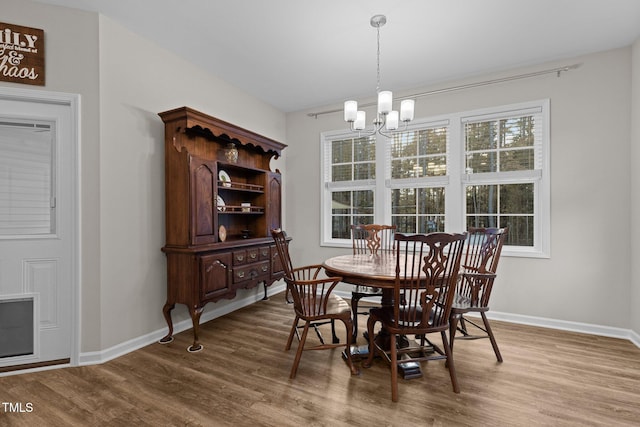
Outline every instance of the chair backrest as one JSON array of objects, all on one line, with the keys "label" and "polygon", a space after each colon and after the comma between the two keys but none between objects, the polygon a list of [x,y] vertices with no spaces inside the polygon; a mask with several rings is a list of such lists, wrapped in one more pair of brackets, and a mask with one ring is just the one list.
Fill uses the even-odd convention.
[{"label": "chair backrest", "polygon": [[396,231],[396,225],[391,225],[363,224],[351,225],[353,254],[377,254],[380,252],[392,252],[394,248],[394,235]]},{"label": "chair backrest", "polygon": [[503,245],[509,228],[471,228],[467,229],[467,238],[465,246],[465,255],[461,264],[463,273],[463,277],[458,287],[458,293],[468,298],[472,307],[488,307],[489,300]]},{"label": "chair backrest", "polygon": [[289,252],[289,240],[285,232],[280,229],[273,229],[271,233],[276,245],[276,248],[284,269],[284,279],[287,285],[287,289],[291,294],[293,300],[295,312],[303,319],[311,319],[322,318],[326,315],[328,302],[330,294],[337,284],[341,281],[342,277],[321,277],[322,267],[319,265],[311,265],[294,268],[292,264]]},{"label": "chair backrest", "polygon": [[466,269],[480,273],[496,273],[501,252],[507,233],[508,228],[472,228],[467,229],[467,239],[464,259],[461,265]]},{"label": "chair backrest", "polygon": [[286,277],[293,278],[293,267],[291,259],[289,254],[289,250],[288,239],[285,231],[281,229],[274,229],[270,231],[275,242],[277,251],[281,261],[284,271]]},{"label": "chair backrest", "polygon": [[397,333],[420,333],[445,330],[449,327],[449,318],[466,235],[462,234],[436,233],[411,235],[396,233],[396,277],[394,291],[394,316]]}]

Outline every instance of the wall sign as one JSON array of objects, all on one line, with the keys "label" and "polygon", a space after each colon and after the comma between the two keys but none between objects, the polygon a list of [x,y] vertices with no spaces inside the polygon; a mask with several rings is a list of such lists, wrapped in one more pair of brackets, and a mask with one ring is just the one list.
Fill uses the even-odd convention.
[{"label": "wall sign", "polygon": [[0,22],[0,81],[4,81],[27,84],[45,86],[44,30],[26,27],[10,24]]}]

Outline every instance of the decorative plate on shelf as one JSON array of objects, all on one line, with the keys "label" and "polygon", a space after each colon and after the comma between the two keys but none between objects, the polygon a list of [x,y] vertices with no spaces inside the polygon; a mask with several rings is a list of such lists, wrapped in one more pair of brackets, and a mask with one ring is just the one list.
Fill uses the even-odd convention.
[{"label": "decorative plate on shelf", "polygon": [[217,207],[218,211],[223,212],[226,210],[226,206],[224,201],[220,195],[218,195],[217,198]]},{"label": "decorative plate on shelf", "polygon": [[218,236],[220,241],[223,242],[225,241],[227,236],[227,232],[226,228],[222,225],[220,225],[219,230]]},{"label": "decorative plate on shelf", "polygon": [[230,177],[225,170],[220,170],[219,173],[219,179],[224,187],[230,187],[231,185],[231,181]]}]

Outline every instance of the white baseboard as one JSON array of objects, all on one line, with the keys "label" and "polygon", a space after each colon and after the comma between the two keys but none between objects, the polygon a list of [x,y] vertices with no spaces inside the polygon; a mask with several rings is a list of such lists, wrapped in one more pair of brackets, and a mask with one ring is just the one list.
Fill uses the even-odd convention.
[{"label": "white baseboard", "polygon": [[[640,335],[636,332],[630,329],[617,328],[592,324],[568,321],[531,316],[508,313],[490,311],[486,313],[489,319],[533,326],[584,333],[593,335],[627,339],[640,349]],[[347,299],[351,299],[351,292],[339,290],[336,290],[335,294]]]},{"label": "white baseboard", "polygon": [[640,348],[640,336],[630,329],[617,328],[585,323],[522,315],[516,314],[490,311],[486,313],[489,319],[514,323],[548,328],[608,337],[627,339]]}]

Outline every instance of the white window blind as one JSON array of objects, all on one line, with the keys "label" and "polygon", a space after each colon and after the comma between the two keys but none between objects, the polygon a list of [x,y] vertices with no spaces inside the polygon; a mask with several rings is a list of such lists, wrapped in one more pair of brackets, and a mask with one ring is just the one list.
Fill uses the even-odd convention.
[{"label": "white window blind", "polygon": [[17,120],[0,119],[0,237],[50,234],[54,232],[53,212],[55,205],[53,170],[54,147],[52,135],[53,127],[51,123],[28,123]]}]

